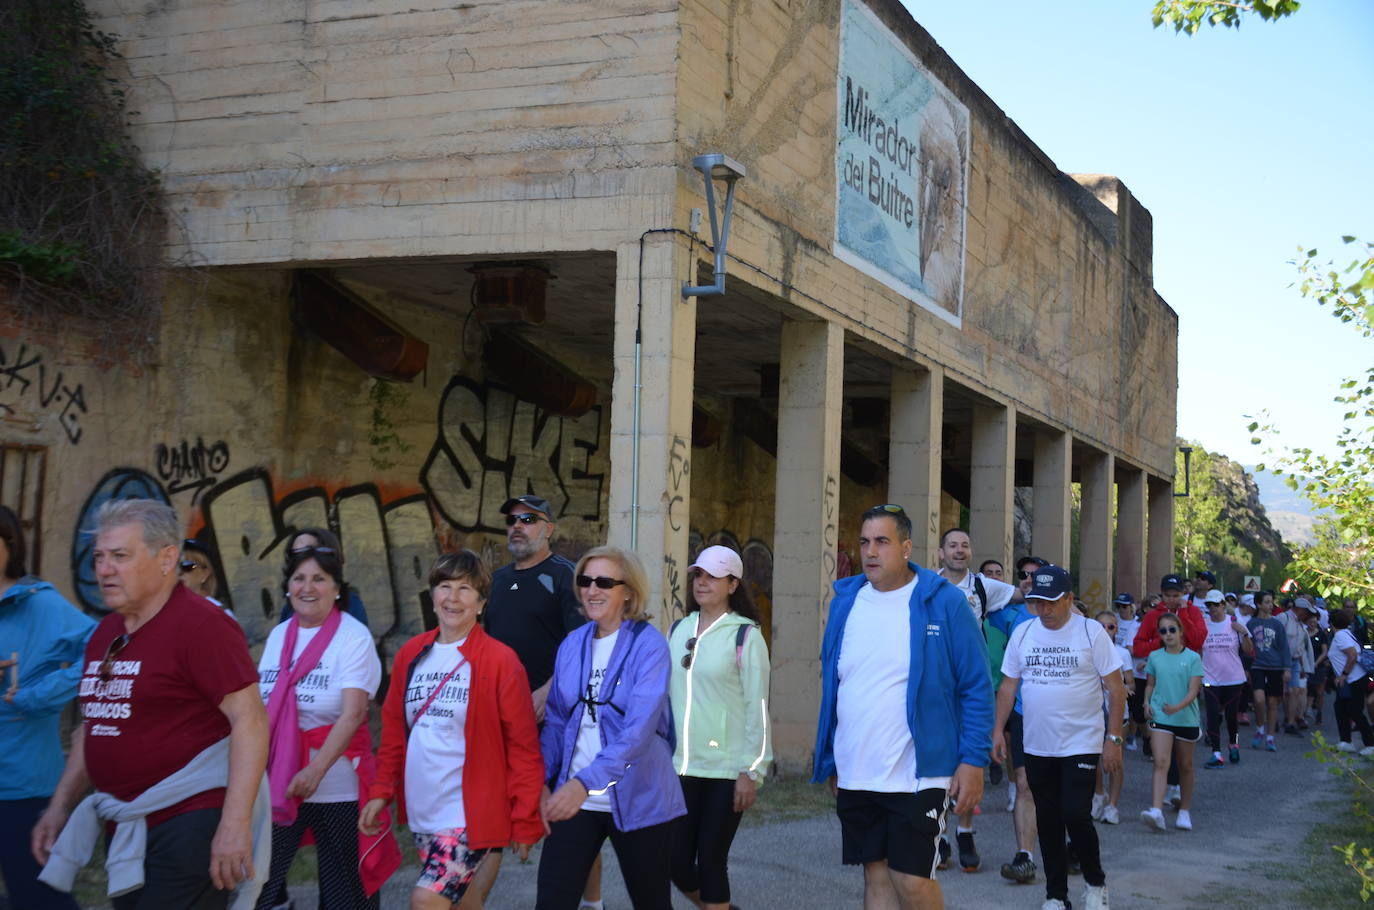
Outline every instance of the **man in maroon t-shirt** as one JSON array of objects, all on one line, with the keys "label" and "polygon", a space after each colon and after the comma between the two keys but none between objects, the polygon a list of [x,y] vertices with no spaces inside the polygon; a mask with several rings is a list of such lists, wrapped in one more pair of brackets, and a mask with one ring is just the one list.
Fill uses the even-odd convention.
[{"label": "man in maroon t-shirt", "polygon": [[268,729],[255,668],[239,625],[213,605],[178,583],[180,528],[172,508],[146,499],[109,502],[98,511],[93,567],[106,606],[113,611],[98,625],[87,646],[79,696],[83,720],[58,787],[33,832],[34,855],[43,863],[76,802],[89,786],[127,802],[176,772],[213,743],[229,738],[228,786],[208,790],[149,814],[144,887],[112,900],[116,909],[225,908],[230,890],[252,874],[251,812],[267,758]]}]

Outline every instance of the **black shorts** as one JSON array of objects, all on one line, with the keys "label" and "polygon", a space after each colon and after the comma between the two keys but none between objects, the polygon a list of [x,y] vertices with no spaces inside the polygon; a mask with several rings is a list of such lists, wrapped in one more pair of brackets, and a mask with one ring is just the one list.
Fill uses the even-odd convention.
[{"label": "black shorts", "polygon": [[1285,685],[1283,679],[1284,669],[1251,668],[1250,673],[1252,688],[1256,691],[1262,691],[1266,696],[1279,697],[1283,696]]},{"label": "black shorts", "polygon": [[1150,722],[1151,729],[1169,733],[1178,741],[1194,743],[1200,739],[1200,728],[1196,726],[1187,727],[1168,725],[1155,722]]},{"label": "black shorts", "polygon": [[842,862],[851,865],[885,860],[890,868],[903,873],[929,879],[933,878],[938,860],[938,843],[943,833],[947,799],[946,789],[925,789],[914,793],[892,793],[839,789],[837,793],[836,812],[842,828]]},{"label": "black shorts", "polygon": [[1025,767],[1025,759],[1023,729],[1024,725],[1022,714],[1012,711],[1008,718],[1005,729],[1005,737],[1012,764],[1013,769],[1019,769]]}]

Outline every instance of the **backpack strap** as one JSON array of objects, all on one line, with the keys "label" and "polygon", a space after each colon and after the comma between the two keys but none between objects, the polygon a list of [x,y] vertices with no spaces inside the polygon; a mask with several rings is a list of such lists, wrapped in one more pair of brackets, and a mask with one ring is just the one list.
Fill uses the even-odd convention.
[{"label": "backpack strap", "polygon": [[739,626],[736,633],[735,652],[735,664],[738,672],[742,672],[742,655],[744,644],[749,633],[753,627],[753,623],[746,623]]},{"label": "backpack strap", "polygon": [[674,620],[670,626],[670,629],[668,638],[671,639],[676,630],[683,620],[683,618],[679,618]]},{"label": "backpack strap", "polygon": [[985,587],[982,582],[982,577],[976,574],[973,577],[973,585],[975,593],[980,602],[980,621],[986,619],[988,598]]}]

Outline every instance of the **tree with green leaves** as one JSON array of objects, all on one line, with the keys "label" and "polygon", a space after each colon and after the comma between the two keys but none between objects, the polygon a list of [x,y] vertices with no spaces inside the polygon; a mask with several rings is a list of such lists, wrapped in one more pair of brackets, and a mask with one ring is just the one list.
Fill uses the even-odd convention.
[{"label": "tree with green leaves", "polygon": [[1245,17],[1257,17],[1264,21],[1273,21],[1294,14],[1301,5],[1295,0],[1254,0],[1248,3],[1219,0],[1159,0],[1152,10],[1152,20],[1155,27],[1166,25],[1172,26],[1176,32],[1182,32],[1191,35],[1199,31],[1202,26],[1239,28]]},{"label": "tree with green leaves", "polygon": [[[1345,407],[1343,426],[1332,450],[1320,453],[1308,447],[1276,447],[1277,428],[1257,421],[1250,423],[1253,444],[1267,446],[1269,455],[1277,457],[1271,469],[1286,476],[1287,483],[1323,511],[1317,526],[1317,542],[1296,552],[1293,563],[1296,578],[1307,588],[1319,591],[1332,598],[1352,598],[1362,610],[1374,609],[1374,365],[1366,365],[1362,375],[1346,379],[1334,399]],[[1342,269],[1328,261],[1322,263],[1316,249],[1306,250],[1297,265],[1300,274],[1299,291],[1328,310],[1333,317],[1366,339],[1374,338],[1374,244],[1348,236],[1343,241],[1357,250],[1355,258]]]}]

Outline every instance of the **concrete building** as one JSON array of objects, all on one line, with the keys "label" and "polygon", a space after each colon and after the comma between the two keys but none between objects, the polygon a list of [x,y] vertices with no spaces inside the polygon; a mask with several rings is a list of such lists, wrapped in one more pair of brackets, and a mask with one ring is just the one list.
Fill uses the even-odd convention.
[{"label": "concrete building", "polygon": [[[707,542],[734,542],[771,621],[777,756],[785,769],[808,764],[818,687],[818,646],[833,579],[852,572],[858,513],[877,502],[901,502],[916,519],[916,559],[929,565],[939,531],[967,514],[978,558],[1013,559],[1015,490],[1030,496],[1030,549],[1062,563],[1070,562],[1072,485],[1081,485],[1080,592],[1094,606],[1171,568],[1177,317],[1152,288],[1150,214],[1115,177],[1063,174],[894,0],[778,0],[744,5],[703,0],[421,3],[386,0],[88,0],[124,52],[138,144],[162,176],[175,222],[167,253],[173,269],[157,336],[136,356],[102,351],[100,326],[73,326],[56,338],[13,325],[0,330],[0,496],[20,504],[39,535],[41,572],[94,608],[85,526],[91,509],[110,496],[155,495],[176,505],[191,533],[213,542],[221,588],[255,643],[266,637],[281,599],[281,541],[288,528],[329,521],[337,529],[384,651],[425,626],[427,563],[444,547],[466,544],[504,562],[499,504],[526,489],[551,498],[560,512],[559,548],[571,554],[604,541],[634,547],[651,570],[658,623],[681,614],[690,555]],[[714,278],[705,184],[692,159],[719,152],[738,162],[723,296],[683,295]]]}]

